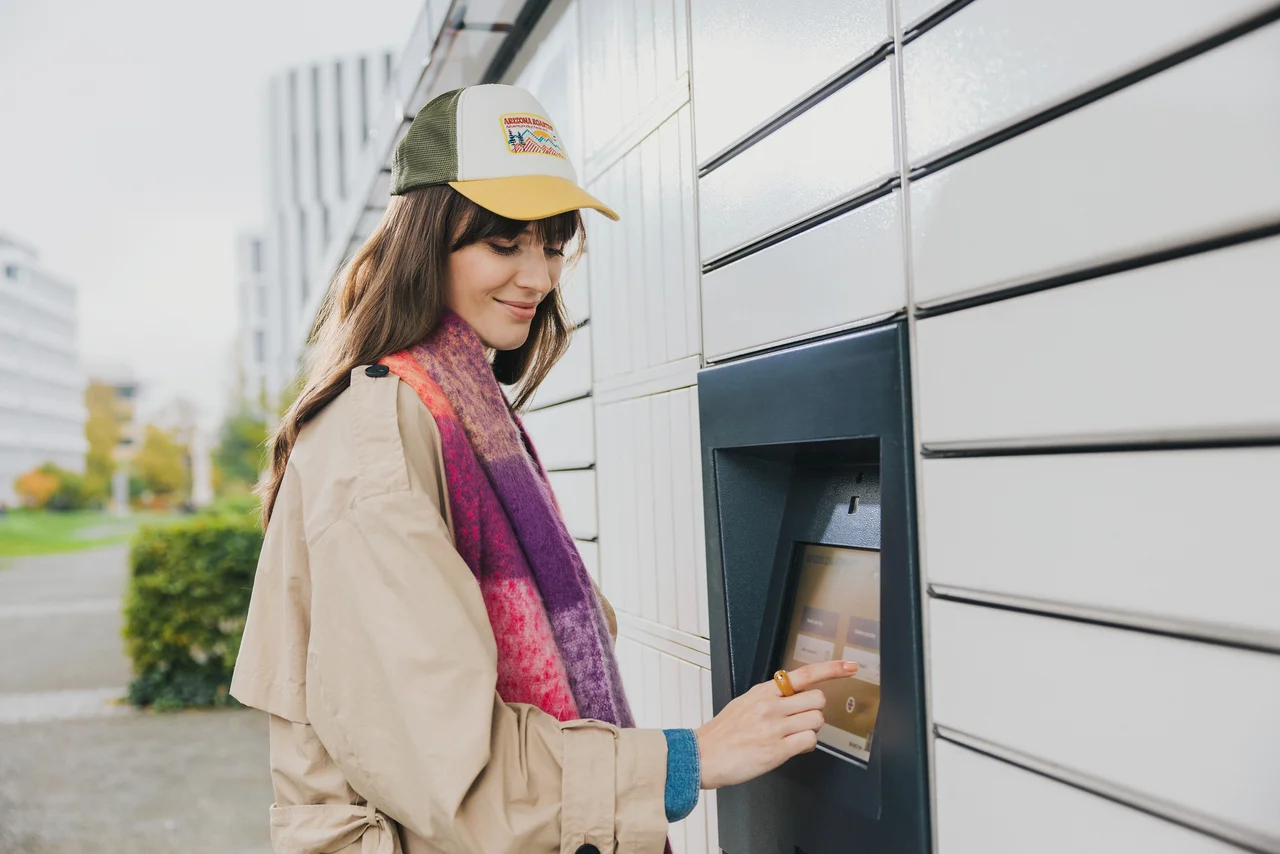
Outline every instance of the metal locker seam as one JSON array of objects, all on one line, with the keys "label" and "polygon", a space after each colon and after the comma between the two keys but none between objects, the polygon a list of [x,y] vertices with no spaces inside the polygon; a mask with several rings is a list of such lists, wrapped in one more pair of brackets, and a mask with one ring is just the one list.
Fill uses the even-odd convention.
[{"label": "metal locker seam", "polygon": [[872,70],[893,51],[893,41],[889,40],[881,43],[854,60],[834,75],[820,82],[791,102],[768,117],[717,153],[710,157],[698,168],[697,177],[702,178],[719,168],[825,100]]},{"label": "metal locker seam", "polygon": [[1062,117],[1211,51],[1280,19],[1280,7],[1274,7],[1248,17],[1120,74],[1108,81],[1088,87],[1051,104],[1011,118],[981,132],[977,138],[960,140],[936,152],[930,152],[919,164],[911,165],[910,180],[915,180],[938,171]]},{"label": "metal locker seam", "polygon": [[938,723],[934,728],[937,737],[957,746],[1022,769],[1204,835],[1258,854],[1273,854],[1280,849],[1280,838],[1256,832],[1176,803],[1165,800],[1091,774],[1067,767]]},{"label": "metal locker seam", "polygon": [[916,317],[924,319],[1092,280],[1256,241],[1280,235],[1280,220],[1267,219],[1254,226],[1240,229],[1232,228],[1192,240],[1174,240],[1165,245],[1119,253],[1099,259],[1088,265],[1064,269],[1058,273],[1036,274],[922,302],[915,309]]}]

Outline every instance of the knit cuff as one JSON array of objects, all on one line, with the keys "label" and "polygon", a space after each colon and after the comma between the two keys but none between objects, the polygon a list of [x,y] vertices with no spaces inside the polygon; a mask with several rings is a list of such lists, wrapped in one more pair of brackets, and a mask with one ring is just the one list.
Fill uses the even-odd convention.
[{"label": "knit cuff", "polygon": [[667,775],[664,794],[665,798],[665,811],[668,822],[677,822],[689,815],[697,805],[700,793],[701,772],[697,739],[692,729],[669,729],[663,731],[668,746],[667,763]]}]

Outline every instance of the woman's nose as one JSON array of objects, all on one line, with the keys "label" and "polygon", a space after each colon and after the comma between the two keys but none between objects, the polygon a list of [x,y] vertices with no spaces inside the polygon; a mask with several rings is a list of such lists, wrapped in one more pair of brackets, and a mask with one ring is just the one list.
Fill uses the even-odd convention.
[{"label": "woman's nose", "polygon": [[529,257],[521,266],[516,278],[516,284],[522,288],[538,292],[541,296],[547,293],[555,286],[551,274],[551,261],[544,257],[542,252],[532,253],[526,253]]}]

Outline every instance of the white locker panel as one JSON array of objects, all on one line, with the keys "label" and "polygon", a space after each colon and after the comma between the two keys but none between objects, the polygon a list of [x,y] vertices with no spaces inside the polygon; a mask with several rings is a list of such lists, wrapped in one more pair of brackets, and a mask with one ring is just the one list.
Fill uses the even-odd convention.
[{"label": "white locker panel", "polygon": [[[590,271],[590,264],[587,256],[580,256],[573,267],[561,280],[560,287],[562,300],[567,310],[571,323],[578,324],[589,319],[590,315],[589,285]],[[592,245],[607,221],[602,217],[585,216],[584,223],[588,244]],[[576,248],[576,244],[569,247],[568,254],[572,255]]]},{"label": "white locker panel", "polygon": [[[667,626],[678,626],[676,581],[677,575],[674,550],[674,532],[676,521],[672,511],[674,502],[669,499],[674,493],[672,464],[659,462],[653,469],[654,494],[656,499],[654,506],[654,538],[655,542],[654,565],[656,570],[658,622]],[[652,461],[672,460],[672,418],[671,395],[656,395],[650,402],[649,412],[651,425]]]},{"label": "white locker panel", "polygon": [[[680,666],[682,662],[672,656],[660,653],[660,681],[662,701],[662,728],[684,728],[683,712],[681,692]],[[681,821],[669,825],[668,836],[672,844],[674,854],[684,854],[687,850],[687,822]]]},{"label": "white locker panel", "polygon": [[702,295],[703,340],[706,356],[710,359],[812,334],[904,308],[907,299],[902,243],[900,194],[896,192],[828,222],[703,276]]},{"label": "white locker panel", "polygon": [[702,502],[695,391],[691,388],[602,406],[599,410],[600,458],[597,473],[603,589],[619,610],[695,635],[707,638],[707,600],[701,512]]},{"label": "white locker panel", "polygon": [[673,626],[691,634],[706,637],[704,624],[707,620],[706,609],[706,579],[697,556],[703,549],[701,532],[696,523],[695,504],[701,507],[700,466],[696,437],[691,435],[696,404],[696,391],[689,389],[671,394],[668,427],[670,435],[670,457],[673,475],[670,508],[672,523],[672,561],[677,614]]},{"label": "white locker panel", "polygon": [[693,173],[688,106],[668,119],[592,185],[591,190],[620,210],[621,223],[600,223],[588,239],[594,336],[594,375],[596,382],[676,361],[701,352],[693,196]]},{"label": "white locker panel", "polygon": [[1236,428],[1280,430],[1280,382],[1275,381],[1280,345],[1272,320],[1280,311],[1276,272],[1280,267],[1280,238],[1273,238],[923,320],[917,326],[921,438],[929,442]]},{"label": "white locker panel", "polygon": [[597,543],[580,540],[575,540],[575,545],[581,555],[584,565],[592,579],[599,585],[600,581],[599,562],[599,552]]},{"label": "white locker panel", "polygon": [[628,451],[631,445],[629,413],[631,401],[615,405],[600,407],[597,412],[599,452],[597,466],[599,547],[601,560],[600,579],[602,590],[618,611],[638,614],[635,554],[629,543],[635,532],[631,514],[634,497],[628,487],[632,476]]},{"label": "white locker panel", "polygon": [[1024,753],[1265,834],[1280,835],[1280,776],[1275,773],[1275,759],[1280,753],[1280,656],[975,606],[935,600],[930,603],[931,695],[935,722]]},{"label": "white locker panel", "polygon": [[917,164],[932,154],[984,136],[992,131],[1169,54],[1270,5],[1268,0],[1085,0],[1027,3],[1022,0],[984,0],[967,6],[907,46],[902,60],[910,162]]},{"label": "white locker panel", "polygon": [[693,95],[697,104],[696,133],[699,163],[703,163],[819,84],[840,72],[856,59],[889,39],[886,5],[882,0],[810,0],[801,9],[773,0],[691,0],[690,13],[693,48]]},{"label": "white locker panel", "polygon": [[925,460],[922,472],[922,532],[927,578],[934,583],[1183,620],[1211,622],[1280,634],[1280,555],[1274,547],[1274,524],[1280,517],[1280,447],[1192,451],[1028,456]]},{"label": "white locker panel", "polygon": [[569,349],[548,375],[538,390],[532,402],[532,407],[539,408],[588,395],[591,391],[592,378],[591,369],[591,326],[586,326],[575,332]]},{"label": "white locker panel", "polygon": [[548,478],[568,530],[573,537],[580,539],[594,539],[597,535],[596,506],[596,476],[594,471],[549,472]]},{"label": "white locker panel", "polygon": [[704,261],[751,241],[804,216],[828,206],[857,189],[889,176],[895,168],[892,104],[890,79],[892,62],[886,60],[700,180],[699,187],[700,252]]},{"label": "white locker panel", "polygon": [[[682,660],[679,664],[681,715],[681,727],[695,729],[705,722],[702,701],[702,674],[707,671]],[[706,826],[707,818],[705,793],[693,811],[684,821],[686,836],[686,850],[691,854],[709,854],[706,842]]]},{"label": "white locker panel", "polygon": [[591,0],[579,3],[583,68],[583,96],[587,160],[597,154],[620,134],[631,129],[655,100],[670,92],[680,75],[685,72],[686,36],[684,24],[686,13],[684,0]]},{"label": "white locker panel", "polygon": [[935,742],[937,854],[1080,854],[1132,854],[1136,852],[1159,852],[1163,854],[1231,854],[1239,849],[1141,812],[940,740]]},{"label": "white locker panel", "polygon": [[915,299],[920,302],[1049,275],[1280,218],[1280,160],[1273,155],[1280,143],[1280,24],[1273,24],[911,184]]},{"label": "white locker panel", "polygon": [[549,470],[584,468],[595,462],[593,405],[589,398],[530,413],[523,418],[524,425],[544,467]]}]

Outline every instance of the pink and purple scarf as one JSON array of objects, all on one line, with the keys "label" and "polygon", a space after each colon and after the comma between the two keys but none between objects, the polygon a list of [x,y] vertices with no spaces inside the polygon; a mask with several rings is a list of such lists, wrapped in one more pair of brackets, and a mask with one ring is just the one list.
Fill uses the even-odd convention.
[{"label": "pink and purple scarf", "polygon": [[634,725],[624,692],[603,611],[579,554],[563,522],[544,471],[518,418],[511,411],[475,332],[456,315],[446,311],[435,331],[421,343],[381,361],[414,389],[432,414],[440,433],[457,550],[479,582],[497,645],[498,693],[505,702],[531,704],[563,721],[589,717],[627,728]]}]

